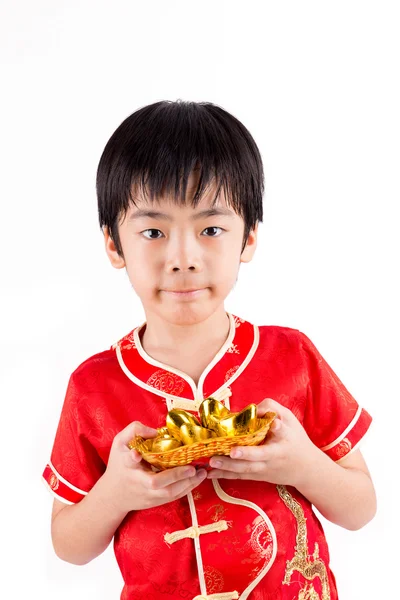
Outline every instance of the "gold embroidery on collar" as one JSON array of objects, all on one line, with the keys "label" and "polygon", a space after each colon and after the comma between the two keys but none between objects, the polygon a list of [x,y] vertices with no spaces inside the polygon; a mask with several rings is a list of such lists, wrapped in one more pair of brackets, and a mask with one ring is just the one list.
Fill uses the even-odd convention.
[{"label": "gold embroidery on collar", "polygon": [[308,545],[306,520],[302,507],[287,490],[285,486],[281,485],[276,485],[280,497],[287,507],[292,513],[296,519],[297,523],[297,528],[295,552],[293,559],[287,561],[285,577],[282,583],[290,586],[292,575],[295,571],[299,572],[305,578],[309,580],[319,577],[322,585],[322,595],[321,599],[312,584],[307,584],[299,593],[298,600],[330,600],[331,597],[328,577],[326,567],[324,563],[319,557],[319,545],[315,543],[314,553],[311,557],[308,553]]}]

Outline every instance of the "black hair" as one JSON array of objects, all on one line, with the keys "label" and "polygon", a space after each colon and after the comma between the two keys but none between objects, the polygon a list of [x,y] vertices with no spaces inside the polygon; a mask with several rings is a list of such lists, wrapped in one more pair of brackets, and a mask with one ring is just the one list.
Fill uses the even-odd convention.
[{"label": "black hair", "polygon": [[227,203],[243,218],[245,225],[242,252],[246,244],[250,230],[263,218],[262,200],[264,191],[264,177],[262,159],[256,143],[249,132],[239,120],[219,106],[209,102],[178,101],[160,101],[138,109],[121,123],[109,139],[101,156],[97,171],[96,186],[100,227],[107,227],[119,255],[123,256],[118,230],[119,218],[125,215],[131,203],[136,204],[131,190],[136,184],[147,200],[147,190],[152,200],[165,194],[172,195],[175,201],[183,205],[186,201],[187,180],[193,170],[199,170],[198,185],[190,204],[196,207],[209,183],[216,181],[217,187],[212,206],[217,202],[221,186],[225,191]]}]

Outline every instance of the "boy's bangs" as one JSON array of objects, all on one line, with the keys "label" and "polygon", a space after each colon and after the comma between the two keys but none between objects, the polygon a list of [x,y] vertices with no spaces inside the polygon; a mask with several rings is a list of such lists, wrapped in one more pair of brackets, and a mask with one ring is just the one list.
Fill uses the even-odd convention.
[{"label": "boy's bangs", "polygon": [[[195,209],[205,194],[210,194],[209,206],[213,208],[218,202],[222,188],[227,205],[231,206],[240,215],[241,204],[232,192],[233,183],[226,171],[218,172],[205,163],[204,167],[198,159],[194,167],[190,164],[182,166],[181,172],[165,172],[161,169],[149,169],[147,173],[132,178],[129,194],[129,201],[138,208],[142,200],[147,203],[157,203],[166,198],[181,206],[191,205]],[[194,182],[192,187],[188,188],[189,178],[192,174]]]}]

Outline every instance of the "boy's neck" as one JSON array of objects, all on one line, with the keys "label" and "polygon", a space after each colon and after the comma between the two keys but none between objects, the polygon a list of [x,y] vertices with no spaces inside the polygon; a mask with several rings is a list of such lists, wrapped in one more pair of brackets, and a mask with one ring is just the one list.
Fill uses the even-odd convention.
[{"label": "boy's neck", "polygon": [[150,356],[156,352],[174,355],[192,355],[204,349],[210,351],[216,349],[216,353],[220,347],[222,347],[228,336],[230,327],[230,323],[228,315],[223,306],[205,320],[201,322],[190,325],[175,325],[168,322],[155,315],[147,315],[146,326],[141,341],[144,349]]}]

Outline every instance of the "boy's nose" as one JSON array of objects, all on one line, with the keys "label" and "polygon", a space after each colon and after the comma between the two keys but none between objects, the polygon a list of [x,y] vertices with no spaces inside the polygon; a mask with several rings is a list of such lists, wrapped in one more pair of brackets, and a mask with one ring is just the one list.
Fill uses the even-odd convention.
[{"label": "boy's nose", "polygon": [[201,262],[200,249],[195,242],[187,239],[182,239],[171,244],[171,247],[166,250],[166,268],[168,272],[185,271],[192,271],[196,272],[202,269]]},{"label": "boy's nose", "polygon": [[195,266],[191,266],[187,269],[182,269],[178,267],[173,267],[173,269],[172,270],[176,272],[176,271],[180,271],[183,270],[181,271],[187,270],[192,271],[196,271],[198,270]]},{"label": "boy's nose", "polygon": [[172,272],[180,272],[178,271],[187,272],[185,271],[192,272],[201,272],[201,267],[199,262],[194,260],[186,259],[176,259],[169,261],[167,267],[167,271]]}]

